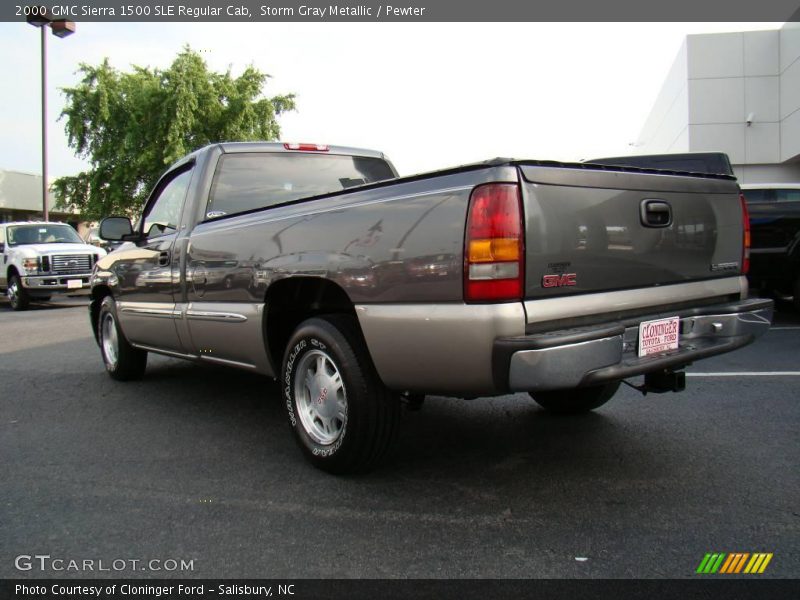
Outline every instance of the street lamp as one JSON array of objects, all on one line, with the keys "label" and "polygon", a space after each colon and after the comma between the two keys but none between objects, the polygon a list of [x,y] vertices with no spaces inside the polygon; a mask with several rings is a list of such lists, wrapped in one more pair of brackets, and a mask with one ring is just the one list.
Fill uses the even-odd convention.
[{"label": "street lamp", "polygon": [[28,23],[41,29],[41,62],[42,126],[42,211],[45,222],[49,219],[48,202],[47,142],[47,75],[46,60],[47,56],[46,27],[50,27],[52,34],[60,38],[66,37],[75,32],[76,24],[68,20],[51,20],[45,16],[32,15],[27,18]]}]

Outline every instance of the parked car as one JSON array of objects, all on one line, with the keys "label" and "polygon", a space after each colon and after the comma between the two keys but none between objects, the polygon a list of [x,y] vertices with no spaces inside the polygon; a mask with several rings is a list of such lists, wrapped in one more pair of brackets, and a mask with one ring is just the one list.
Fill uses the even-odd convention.
[{"label": "parked car", "polygon": [[[91,322],[107,372],[118,381],[142,377],[149,352],[241,368],[279,380],[287,417],[302,451],[315,466],[336,473],[364,470],[377,464],[395,438],[403,396],[415,402],[425,394],[473,397],[526,391],[547,410],[572,413],[594,410],[612,397],[623,380],[644,374],[643,392],[679,391],[685,386],[685,365],[745,346],[769,329],[773,301],[748,298],[744,204],[734,177],[627,167],[500,159],[400,179],[383,153],[349,148],[268,143],[224,143],[200,149],[174,164],[156,185],[135,228],[127,218],[107,218],[100,224],[103,239],[131,242],[97,262],[92,278]],[[229,288],[208,277],[209,259],[217,256],[220,273],[237,273],[242,283]]]},{"label": "parked car", "polygon": [[791,184],[782,183],[778,184],[741,184],[748,207],[751,231],[751,263],[749,276],[752,287],[785,297],[792,296],[795,307],[800,311],[800,183]]},{"label": "parked car", "polygon": [[70,225],[56,222],[10,222],[0,224],[0,248],[2,252],[3,264],[0,270],[0,290],[5,290],[11,309],[24,311],[32,300],[49,300],[53,294],[78,293],[82,290],[88,292],[91,272],[99,257],[107,255],[105,251],[85,243]]}]

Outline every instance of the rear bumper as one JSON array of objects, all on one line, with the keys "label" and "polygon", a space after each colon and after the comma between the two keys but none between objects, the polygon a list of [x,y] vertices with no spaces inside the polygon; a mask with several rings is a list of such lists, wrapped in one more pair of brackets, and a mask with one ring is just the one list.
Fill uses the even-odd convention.
[{"label": "rear bumper", "polygon": [[[679,369],[697,360],[731,351],[751,343],[770,328],[773,306],[772,300],[750,299],[663,314],[640,316],[630,320],[495,340],[493,356],[493,371],[496,388],[508,391],[532,391],[570,388],[597,384],[666,369]],[[639,322],[678,315],[680,319],[679,349],[661,355],[642,357],[637,356]]]}]

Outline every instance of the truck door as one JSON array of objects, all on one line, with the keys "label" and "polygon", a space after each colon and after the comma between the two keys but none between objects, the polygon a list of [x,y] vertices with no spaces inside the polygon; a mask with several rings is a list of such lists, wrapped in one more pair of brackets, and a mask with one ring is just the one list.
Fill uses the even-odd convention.
[{"label": "truck door", "polygon": [[175,321],[180,318],[180,312],[176,307],[176,300],[180,287],[180,275],[179,266],[173,255],[181,214],[192,175],[192,164],[179,168],[162,178],[147,204],[140,224],[143,240],[130,249],[120,249],[114,270],[119,280],[118,316],[124,331],[130,342],[139,345],[183,354],[184,350]]}]

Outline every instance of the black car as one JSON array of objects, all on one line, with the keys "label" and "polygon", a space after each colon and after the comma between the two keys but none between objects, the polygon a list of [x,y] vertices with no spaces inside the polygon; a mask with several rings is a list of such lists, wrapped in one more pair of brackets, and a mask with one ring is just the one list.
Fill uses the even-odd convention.
[{"label": "black car", "polygon": [[742,184],[741,187],[746,199],[751,225],[751,263],[749,276],[751,287],[775,293],[780,296],[792,296],[796,308],[800,311],[800,183],[792,184]]}]

